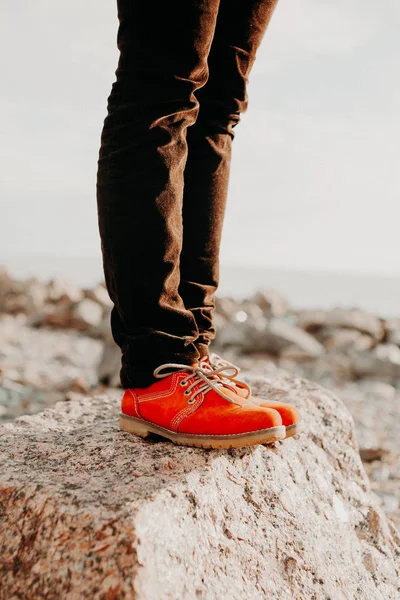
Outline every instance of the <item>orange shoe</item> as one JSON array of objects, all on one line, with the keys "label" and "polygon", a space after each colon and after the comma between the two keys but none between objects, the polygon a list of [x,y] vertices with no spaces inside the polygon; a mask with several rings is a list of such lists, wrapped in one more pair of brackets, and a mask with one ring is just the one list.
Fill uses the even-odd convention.
[{"label": "orange shoe", "polygon": [[300,415],[298,409],[291,404],[278,401],[262,399],[252,396],[250,386],[244,382],[236,378],[240,370],[237,366],[214,353],[207,357],[202,358],[200,361],[210,365],[211,369],[217,370],[221,368],[231,369],[232,375],[224,375],[225,383],[232,385],[239,396],[252,404],[266,408],[274,409],[280,413],[282,419],[282,423],[286,428],[286,438],[291,437],[301,431],[300,420]]},{"label": "orange shoe", "polygon": [[167,363],[156,368],[153,375],[160,380],[147,387],[127,389],[124,393],[122,400],[120,426],[123,431],[136,434],[144,438],[153,433],[168,439],[177,444],[207,448],[221,448],[242,447],[273,442],[285,438],[286,433],[279,412],[273,409],[257,406],[240,397],[231,386],[226,384],[220,376],[227,367],[214,370],[210,365],[202,367],[199,362],[189,366],[172,363]]}]

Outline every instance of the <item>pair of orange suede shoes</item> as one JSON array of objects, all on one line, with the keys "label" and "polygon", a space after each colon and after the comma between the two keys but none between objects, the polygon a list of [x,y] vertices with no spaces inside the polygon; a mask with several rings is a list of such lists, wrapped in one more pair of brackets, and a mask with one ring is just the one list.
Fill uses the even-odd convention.
[{"label": "pair of orange suede shoes", "polygon": [[299,431],[299,414],[297,409],[290,404],[274,401],[268,401],[253,397],[249,386],[236,378],[239,372],[239,368],[215,355],[210,355],[189,366],[180,364],[168,363],[161,365],[155,369],[154,376],[159,380],[147,387],[127,389],[124,393],[122,400],[120,426],[122,430],[145,438],[153,433],[168,439],[176,444],[206,448],[220,448],[243,447],[259,444],[267,444],[293,436]]}]

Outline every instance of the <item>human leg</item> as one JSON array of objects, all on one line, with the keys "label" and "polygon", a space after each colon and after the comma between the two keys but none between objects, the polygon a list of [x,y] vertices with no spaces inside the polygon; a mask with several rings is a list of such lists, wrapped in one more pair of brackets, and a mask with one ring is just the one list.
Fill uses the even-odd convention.
[{"label": "human leg", "polygon": [[183,209],[184,232],[181,259],[181,281],[179,290],[186,307],[193,312],[200,334],[195,342],[202,355],[207,353],[208,344],[216,336],[211,314],[214,308],[214,296],[219,280],[219,254],[228,187],[234,129],[239,122],[241,114],[246,111],[248,103],[247,88],[248,78],[263,36],[272,16],[277,0],[221,0],[215,32],[208,61],[209,67],[209,77],[206,85],[195,93],[201,106],[196,123],[187,131],[188,156],[185,169],[185,179]]},{"label": "human leg", "polygon": [[190,365],[199,355],[196,345],[198,330],[193,314],[185,307],[178,290],[180,278],[179,263],[182,244],[182,221],[183,175],[187,154],[186,131],[195,121],[198,113],[198,101],[193,93],[208,80],[207,58],[214,32],[219,0],[176,0],[172,3],[118,0],[118,46],[120,53],[115,82],[108,100],[108,113],[102,130],[97,179],[97,201],[104,270],[107,288],[114,305],[111,318],[112,333],[122,352],[121,382],[124,387],[145,386],[154,381],[153,370],[161,363],[175,361]]}]

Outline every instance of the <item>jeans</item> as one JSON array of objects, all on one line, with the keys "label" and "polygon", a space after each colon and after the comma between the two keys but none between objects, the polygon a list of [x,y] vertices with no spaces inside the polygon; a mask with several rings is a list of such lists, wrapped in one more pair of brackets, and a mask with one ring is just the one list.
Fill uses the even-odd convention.
[{"label": "jeans", "polygon": [[144,387],[154,382],[153,369],[166,362],[191,364],[206,354],[215,333],[212,316],[219,275],[219,253],[227,193],[234,129],[247,106],[247,84],[250,71],[277,0],[118,0],[118,28],[117,43],[120,54],[102,131],[97,174],[97,206],[105,280],[113,306],[111,317],[112,334],[122,353],[121,383],[123,387]]}]

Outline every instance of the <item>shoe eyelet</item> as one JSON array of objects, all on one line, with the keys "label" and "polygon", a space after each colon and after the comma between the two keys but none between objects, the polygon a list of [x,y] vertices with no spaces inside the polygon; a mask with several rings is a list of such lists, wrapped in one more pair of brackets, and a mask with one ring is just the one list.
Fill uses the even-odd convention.
[{"label": "shoe eyelet", "polygon": [[180,386],[185,387],[188,385],[188,382],[184,382],[184,380],[181,380],[180,382]]},{"label": "shoe eyelet", "polygon": [[184,396],[187,396],[191,393],[187,391],[189,390],[185,390],[183,393]]},{"label": "shoe eyelet", "polygon": [[188,400],[188,404],[190,405],[194,403],[195,402],[195,398],[189,398]]}]

